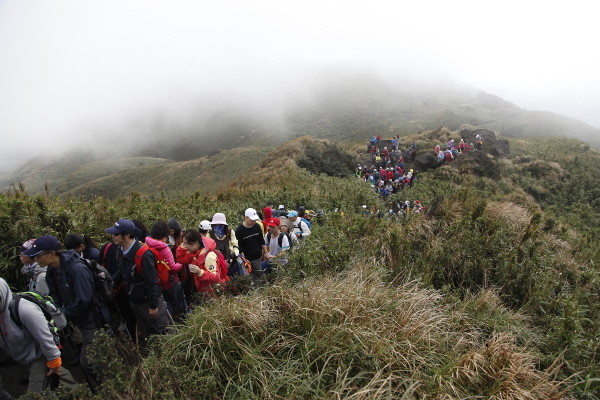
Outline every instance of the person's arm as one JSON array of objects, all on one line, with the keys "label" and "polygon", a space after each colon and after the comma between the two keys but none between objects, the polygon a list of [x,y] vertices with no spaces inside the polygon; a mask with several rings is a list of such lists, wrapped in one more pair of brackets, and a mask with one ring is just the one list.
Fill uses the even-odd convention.
[{"label": "person's arm", "polygon": [[211,251],[206,256],[204,262],[204,268],[196,266],[198,268],[195,273],[200,281],[210,283],[215,283],[219,282],[219,278],[217,266],[217,256],[215,252]]},{"label": "person's arm", "polygon": [[56,374],[60,375],[62,362],[61,357],[61,353],[56,344],[53,336],[48,327],[48,322],[40,308],[36,305],[24,299],[20,299],[19,304],[19,315],[24,328],[39,345],[42,352],[47,361],[47,365],[51,370],[51,374]]},{"label": "person's arm", "polygon": [[230,246],[230,250],[233,257],[234,258],[238,256],[240,252],[238,244],[238,241],[236,236],[235,231],[231,231]]},{"label": "person's arm", "polygon": [[301,237],[304,238],[305,238],[311,235],[311,233],[310,229],[307,224],[303,221],[301,219],[300,224],[302,227]]},{"label": "person's arm", "polygon": [[177,273],[183,269],[183,264],[179,263],[176,262],[173,256],[173,255],[172,251],[167,247],[169,246],[166,246],[162,248],[161,247],[160,251],[164,258],[166,263],[173,272]]}]

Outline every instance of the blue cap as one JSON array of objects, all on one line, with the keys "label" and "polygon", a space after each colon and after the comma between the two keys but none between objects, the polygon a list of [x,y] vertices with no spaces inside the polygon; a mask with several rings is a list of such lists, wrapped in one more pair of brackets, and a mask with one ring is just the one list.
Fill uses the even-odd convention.
[{"label": "blue cap", "polygon": [[287,215],[288,218],[296,217],[298,216],[298,212],[294,210],[290,211],[289,211]]},{"label": "blue cap", "polygon": [[46,235],[47,236],[42,236],[36,239],[32,246],[28,249],[22,252],[22,254],[28,257],[34,257],[44,251],[53,250],[57,250],[61,248],[61,244],[54,236]]},{"label": "blue cap", "polygon": [[109,234],[116,235],[126,233],[134,234],[136,230],[136,226],[131,220],[127,219],[120,219],[111,227],[104,230]]}]

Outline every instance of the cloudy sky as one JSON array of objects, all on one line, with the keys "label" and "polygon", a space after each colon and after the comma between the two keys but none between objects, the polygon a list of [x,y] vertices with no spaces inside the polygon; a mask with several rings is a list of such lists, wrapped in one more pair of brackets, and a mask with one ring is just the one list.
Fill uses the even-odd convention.
[{"label": "cloudy sky", "polygon": [[[91,147],[124,146],[129,135],[122,127],[147,113],[160,112],[186,123],[191,105],[226,97],[266,112],[296,89],[316,70],[333,66],[360,66],[381,74],[417,77],[434,82],[441,79],[464,83],[494,94],[527,109],[547,110],[578,118],[596,127],[600,126],[600,72],[599,32],[595,2],[578,0],[556,2],[523,0],[483,1],[382,1],[330,0],[326,1],[190,0],[0,0],[0,144],[1,171],[12,167],[45,149],[57,149],[83,143]],[[119,137],[106,140],[105,132],[119,132]]]}]

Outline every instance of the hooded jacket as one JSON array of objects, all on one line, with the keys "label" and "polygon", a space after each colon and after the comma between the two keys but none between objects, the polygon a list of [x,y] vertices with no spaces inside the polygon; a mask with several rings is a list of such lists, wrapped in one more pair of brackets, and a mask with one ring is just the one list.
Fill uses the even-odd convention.
[{"label": "hooded jacket", "polygon": [[28,291],[35,291],[41,294],[46,295],[49,293],[48,288],[46,281],[46,275],[47,267],[40,267],[38,263],[36,262],[30,264],[28,263],[23,265],[21,269],[21,273],[30,277],[28,285]]},{"label": "hooded jacket", "polygon": [[273,211],[270,207],[267,207],[263,208],[263,214],[264,218],[262,221],[263,235],[267,233],[268,233],[267,226],[272,217]]},{"label": "hooded jacket", "polygon": [[40,308],[35,304],[29,301],[22,299],[19,303],[19,314],[22,325],[22,329],[13,321],[10,312],[9,307],[13,299],[13,294],[5,280],[0,277],[0,348],[8,354],[14,360],[18,362],[28,364],[43,356],[49,361],[59,358],[61,354],[48,327],[48,322]]},{"label": "hooded jacket", "polygon": [[160,253],[171,270],[169,275],[172,275],[173,281],[176,284],[179,280],[177,273],[183,269],[183,265],[175,262],[172,252],[167,243],[149,236],[145,238],[145,242],[148,247],[156,249]]},{"label": "hooded jacket", "polygon": [[50,296],[54,299],[56,304],[63,307],[65,316],[77,323],[87,321],[93,314],[94,282],[93,272],[86,265],[82,263],[77,253],[72,250],[68,250],[60,253],[60,265],[57,269],[49,266],[47,271],[46,278],[50,292]]},{"label": "hooded jacket", "polygon": [[206,237],[202,237],[203,245],[204,247],[195,252],[189,252],[181,246],[177,250],[177,261],[183,264],[192,264],[197,266],[205,271],[200,278],[197,274],[193,274],[195,286],[198,291],[203,293],[212,292],[211,284],[222,283],[226,281],[225,277],[221,277],[218,270],[217,261],[217,256],[215,252],[216,248],[216,244],[213,239]]}]

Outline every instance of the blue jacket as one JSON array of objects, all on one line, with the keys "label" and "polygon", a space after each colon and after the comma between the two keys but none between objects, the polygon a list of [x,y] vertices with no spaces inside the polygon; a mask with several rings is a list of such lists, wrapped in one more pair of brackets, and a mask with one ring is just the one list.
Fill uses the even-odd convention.
[{"label": "blue jacket", "polygon": [[60,265],[58,268],[48,267],[46,277],[50,293],[56,304],[62,307],[65,315],[76,323],[80,323],[88,321],[89,317],[93,317],[94,279],[92,271],[84,264],[80,260],[79,256],[72,250],[68,250],[61,253],[60,258]]}]

